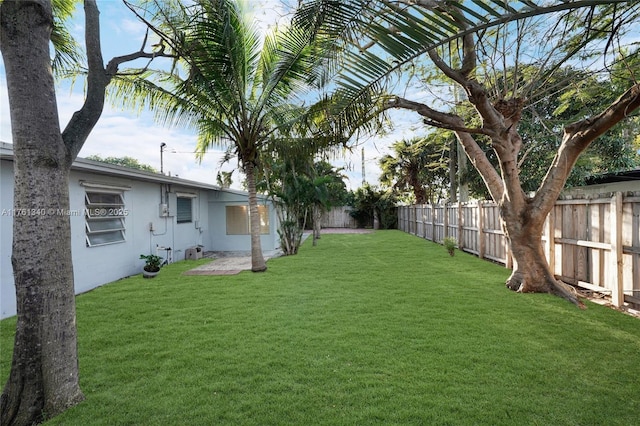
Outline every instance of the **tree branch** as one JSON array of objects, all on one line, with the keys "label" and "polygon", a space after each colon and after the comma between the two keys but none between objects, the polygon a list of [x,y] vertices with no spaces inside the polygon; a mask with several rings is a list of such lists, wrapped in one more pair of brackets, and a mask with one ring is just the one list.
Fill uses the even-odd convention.
[{"label": "tree branch", "polygon": [[[146,71],[153,60],[159,57],[171,58],[175,59],[179,57],[176,55],[164,53],[165,46],[163,44],[160,51],[148,53],[141,50],[131,54],[115,57],[111,59],[107,65],[105,72],[111,78],[116,75],[139,75]],[[138,59],[146,59],[150,59],[145,66],[141,70],[131,73],[118,73],[118,68],[121,64]]]},{"label": "tree branch", "polygon": [[554,203],[563,187],[567,177],[580,154],[598,137],[628,116],[635,110],[640,108],[640,82],[629,89],[601,113],[565,126],[563,141],[551,165],[535,198],[535,206],[543,209]]},{"label": "tree branch", "polygon": [[62,133],[63,140],[67,148],[67,160],[70,164],[74,161],[87,138],[97,123],[102,113],[104,106],[106,88],[118,71],[118,66],[123,63],[142,58],[148,58],[152,60],[157,57],[175,57],[164,53],[164,47],[159,52],[145,53],[144,48],[147,40],[138,52],[113,58],[105,68],[103,64],[103,59],[101,49],[100,32],[99,11],[95,0],[85,0],[84,4],[85,14],[85,40],[88,65],[87,82],[87,92],[85,101],[81,109],[75,112]]},{"label": "tree branch", "polygon": [[471,163],[478,171],[494,201],[498,202],[502,199],[504,192],[504,184],[502,179],[489,160],[484,152],[477,143],[471,134],[463,132],[455,132],[457,138],[464,150]]},{"label": "tree branch", "polygon": [[488,135],[487,129],[471,129],[465,127],[462,118],[454,114],[444,113],[433,109],[424,104],[397,97],[387,103],[387,108],[401,108],[411,110],[416,112],[422,116],[429,118],[427,123],[438,127],[453,130],[472,164],[478,169],[494,200],[500,200],[504,192],[503,184],[501,178],[473,137],[472,138],[471,133],[478,133]]},{"label": "tree branch", "polygon": [[449,130],[457,132],[462,132],[472,134],[482,134],[490,137],[493,133],[485,129],[481,128],[469,128],[464,126],[460,127],[451,125],[447,125],[439,122],[427,119],[424,119],[423,122],[425,124],[437,128]]},{"label": "tree branch", "polygon": [[411,101],[400,97],[396,97],[387,104],[387,108],[399,108],[411,110],[416,112],[422,116],[427,118],[423,123],[435,127],[459,132],[463,132],[473,134],[482,134],[491,137],[495,137],[496,133],[491,130],[484,128],[469,128],[465,126],[462,120],[459,116],[453,114],[445,113],[435,110],[422,103]]},{"label": "tree branch", "polygon": [[622,120],[627,117],[636,109],[640,107],[640,83],[637,83],[624,93],[606,109],[597,115],[565,126],[565,131],[576,144],[587,145]]},{"label": "tree branch", "polygon": [[[128,9],[142,22],[147,26],[147,29],[149,29],[160,38],[164,50],[164,43],[167,43],[174,52],[178,52],[177,56],[185,56],[183,52],[180,51],[180,47],[174,43],[174,40],[156,26],[137,11],[134,5],[127,0],[123,0],[123,2]],[[170,22],[170,19],[162,12],[165,22]],[[172,28],[175,34],[177,32],[176,28]]]},{"label": "tree branch", "polygon": [[75,112],[62,133],[63,140],[67,148],[68,154],[67,161],[72,164],[89,134],[97,122],[103,110],[105,96],[104,91],[110,79],[105,75],[101,50],[99,12],[95,0],[85,0],[84,4],[85,16],[85,39],[88,64],[87,91],[85,102],[79,111]]},{"label": "tree branch", "polygon": [[[475,78],[475,72],[477,60],[476,45],[473,33],[466,33],[462,36],[463,44],[463,50],[462,65],[459,70],[454,69],[447,64],[440,56],[435,49],[429,49],[428,54],[434,65],[444,73],[448,77],[462,86],[467,94],[469,101],[473,104],[485,123],[484,128],[489,127],[494,134],[499,134],[505,131],[504,120],[501,114],[498,113],[489,100],[486,90]],[[455,14],[451,13],[453,18],[463,31],[469,27],[467,23],[458,17],[462,14],[461,10],[457,9]]]},{"label": "tree branch", "polygon": [[435,49],[431,49],[428,53],[429,57],[433,62],[435,66],[439,69],[448,77],[462,86],[466,89],[468,82],[468,78],[459,71],[455,70],[447,65],[441,57],[437,53]]},{"label": "tree branch", "polygon": [[462,118],[454,114],[440,112],[431,108],[423,103],[412,101],[399,97],[395,97],[387,102],[385,109],[398,108],[411,110],[416,112],[422,116],[427,118],[442,125],[452,126],[461,128],[465,126]]}]

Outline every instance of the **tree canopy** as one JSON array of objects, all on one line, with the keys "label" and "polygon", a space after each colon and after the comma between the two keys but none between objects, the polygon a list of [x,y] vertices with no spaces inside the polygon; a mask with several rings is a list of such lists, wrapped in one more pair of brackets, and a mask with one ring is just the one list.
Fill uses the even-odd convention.
[{"label": "tree canopy", "polygon": [[454,135],[434,132],[422,138],[414,138],[410,140],[401,140],[392,145],[393,155],[389,154],[382,157],[379,163],[382,170],[380,183],[397,191],[399,196],[409,193],[413,196],[406,200],[421,204],[429,203],[433,204],[445,198],[449,180],[448,169],[449,141]]},{"label": "tree canopy", "polygon": [[128,156],[118,157],[103,157],[99,155],[92,155],[85,157],[86,159],[110,164],[116,165],[149,172],[157,173],[157,170],[153,167],[149,165],[140,163],[137,159]]}]

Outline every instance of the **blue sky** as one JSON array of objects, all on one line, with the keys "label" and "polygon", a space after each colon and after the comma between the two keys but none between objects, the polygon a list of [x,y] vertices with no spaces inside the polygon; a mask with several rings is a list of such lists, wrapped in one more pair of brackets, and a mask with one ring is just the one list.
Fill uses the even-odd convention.
[{"label": "blue sky", "polygon": [[[164,155],[164,171],[191,180],[214,183],[223,153],[212,149],[201,163],[196,161],[193,152],[196,142],[196,135],[192,132],[177,128],[167,128],[154,123],[151,113],[143,112],[140,116],[133,112],[116,109],[106,104],[103,114],[80,152],[82,158],[90,155],[113,156],[128,156],[160,169],[160,144],[164,142],[167,146]],[[365,174],[367,182],[377,185],[379,174],[378,159],[388,151],[388,147],[392,142],[413,136],[416,128],[421,126],[419,117],[405,112],[392,112],[393,131],[383,136],[370,137],[352,141],[355,146],[353,152],[332,160],[336,166],[345,168],[344,173],[348,178],[347,185],[354,190],[362,184],[362,147],[365,151]],[[112,57],[127,54],[138,50],[142,44],[145,28],[119,0],[97,0],[100,11],[103,51],[103,57],[106,63]],[[61,126],[65,126],[72,114],[83,104],[83,81],[77,81],[72,91],[68,82],[58,84],[57,97]],[[245,0],[254,14],[254,20],[265,28],[275,23],[285,15],[283,0]],[[0,60],[0,141],[12,142],[4,66]],[[79,42],[83,43],[84,17],[81,6],[71,31]],[[241,180],[236,171],[233,187],[240,188]],[[233,159],[231,164],[224,165],[222,170],[232,170],[237,164]]]}]

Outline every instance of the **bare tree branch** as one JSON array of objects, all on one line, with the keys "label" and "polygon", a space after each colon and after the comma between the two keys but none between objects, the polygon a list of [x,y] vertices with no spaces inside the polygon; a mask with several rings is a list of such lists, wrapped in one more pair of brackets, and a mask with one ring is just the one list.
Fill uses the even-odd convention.
[{"label": "bare tree branch", "polygon": [[[113,58],[105,69],[101,49],[99,11],[95,0],[85,0],[84,4],[85,14],[85,38],[88,64],[87,83],[87,92],[85,101],[81,109],[75,112],[62,133],[63,139],[68,151],[67,161],[71,164],[78,154],[84,143],[101,116],[104,106],[106,88],[117,73],[119,65],[136,59],[145,58],[152,60],[157,57],[174,57],[174,55],[166,54],[163,49],[158,52],[144,53],[144,44],[138,52]],[[148,39],[145,35],[145,44]]]}]

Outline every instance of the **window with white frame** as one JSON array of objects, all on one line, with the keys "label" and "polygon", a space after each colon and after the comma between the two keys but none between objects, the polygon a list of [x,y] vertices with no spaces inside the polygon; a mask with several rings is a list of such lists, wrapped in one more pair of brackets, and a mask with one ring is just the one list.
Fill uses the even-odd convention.
[{"label": "window with white frame", "polygon": [[87,189],[85,195],[86,245],[91,247],[123,242],[125,241],[125,217],[127,213],[124,202],[123,193],[106,190]]},{"label": "window with white frame", "polygon": [[[245,205],[239,205],[237,206],[226,206],[226,230],[227,235],[250,235],[250,228],[249,207]],[[269,217],[269,210],[267,206],[259,204],[258,209],[260,225],[260,234],[270,234]]]},{"label": "window with white frame", "polygon": [[178,196],[176,204],[176,213],[177,223],[188,223],[192,222],[192,204],[193,197],[184,197]]}]

